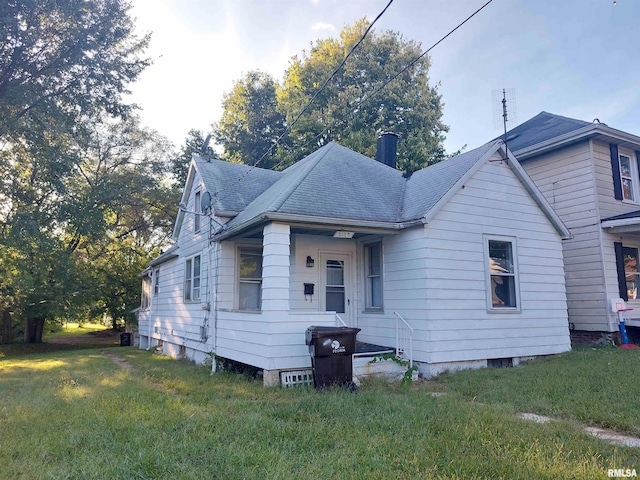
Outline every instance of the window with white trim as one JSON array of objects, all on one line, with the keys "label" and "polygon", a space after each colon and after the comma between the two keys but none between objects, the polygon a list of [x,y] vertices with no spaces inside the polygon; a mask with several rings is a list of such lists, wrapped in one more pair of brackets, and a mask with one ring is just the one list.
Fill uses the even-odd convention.
[{"label": "window with white trim", "polygon": [[197,191],[195,194],[194,207],[194,232],[199,232],[201,227],[201,192]]},{"label": "window with white trim", "polygon": [[238,308],[241,310],[261,310],[261,304],[262,268],[262,248],[256,248],[240,247],[238,250]]},{"label": "window with white trim", "polygon": [[632,155],[620,152],[619,155],[619,160],[621,181],[623,200],[633,201],[637,201],[640,197],[638,193],[638,182],[639,176],[637,163]]},{"label": "window with white trim", "polygon": [[515,309],[519,308],[518,294],[518,283],[516,256],[515,240],[502,237],[486,238],[486,244],[485,244],[487,259],[488,283],[488,305],[491,310],[511,309]]},{"label": "window with white trim", "polygon": [[154,296],[157,296],[159,291],[160,273],[160,268],[156,269],[153,276],[154,278],[154,291],[153,289]]},{"label": "window with white trim", "polygon": [[185,266],[184,298],[187,301],[199,301],[201,297],[200,292],[201,270],[201,255],[196,255],[185,260]]},{"label": "window with white trim", "polygon": [[382,255],[382,242],[364,244],[364,260],[366,280],[365,285],[366,291],[365,296],[367,309],[383,309]]},{"label": "window with white trim", "polygon": [[149,276],[145,276],[142,280],[141,304],[141,310],[146,311],[144,310],[149,310],[150,306],[151,288],[151,279]]},{"label": "window with white trim", "polygon": [[622,248],[624,263],[624,268],[626,283],[626,288],[629,301],[630,300],[638,299],[638,289],[640,272],[638,268],[639,261],[638,248],[623,246]]}]

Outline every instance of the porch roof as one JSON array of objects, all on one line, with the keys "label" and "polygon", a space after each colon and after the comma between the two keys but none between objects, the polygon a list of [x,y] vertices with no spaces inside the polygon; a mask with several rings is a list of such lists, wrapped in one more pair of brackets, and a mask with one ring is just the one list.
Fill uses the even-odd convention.
[{"label": "porch roof", "polygon": [[625,233],[640,234],[640,210],[629,212],[601,220],[601,227],[608,230],[613,233]]}]

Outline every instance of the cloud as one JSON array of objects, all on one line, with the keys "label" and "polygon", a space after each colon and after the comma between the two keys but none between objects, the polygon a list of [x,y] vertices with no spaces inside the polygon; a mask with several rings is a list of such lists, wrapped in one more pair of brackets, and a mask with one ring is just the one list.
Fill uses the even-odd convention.
[{"label": "cloud", "polygon": [[336,27],[332,24],[323,22],[316,22],[311,28],[312,31],[326,30],[335,31]]},{"label": "cloud", "polygon": [[320,2],[320,0],[311,0],[311,2],[312,4],[317,6]]}]

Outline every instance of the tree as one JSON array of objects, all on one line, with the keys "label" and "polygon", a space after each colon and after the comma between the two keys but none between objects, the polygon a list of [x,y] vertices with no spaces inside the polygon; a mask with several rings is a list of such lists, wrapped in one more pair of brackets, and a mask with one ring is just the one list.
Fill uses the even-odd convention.
[{"label": "tree", "polygon": [[214,130],[216,142],[223,146],[224,150],[222,158],[228,161],[253,165],[260,161],[260,168],[273,168],[279,161],[276,157],[276,140],[285,131],[284,116],[277,111],[276,84],[272,77],[265,73],[257,71],[251,71],[243,78],[235,82],[233,89],[224,95],[223,102],[223,114],[218,124]]},{"label": "tree", "polygon": [[[44,322],[65,314],[73,304],[96,301],[99,296],[93,266],[100,252],[108,251],[105,245],[133,234],[149,241],[157,238],[152,226],[166,206],[158,199],[158,182],[139,173],[139,165],[112,141],[102,143],[107,138],[131,142],[141,131],[130,116],[134,108],[121,100],[128,86],[150,61],[140,57],[149,39],[133,35],[133,20],[128,16],[129,5],[123,0],[9,0],[0,4],[0,271],[0,306],[25,322],[25,340],[31,342],[41,342]],[[144,209],[140,199],[160,205],[158,209]],[[152,171],[160,179],[161,170]]]},{"label": "tree", "polygon": [[[292,127],[289,146],[283,145],[277,155],[288,163],[298,160],[328,141],[335,141],[371,157],[375,157],[376,139],[379,131],[391,131],[400,135],[397,160],[399,169],[410,172],[444,159],[446,155],[443,146],[444,135],[449,129],[442,122],[442,103],[436,87],[429,86],[429,60],[426,56],[388,85],[378,95],[360,103],[421,54],[420,44],[405,40],[400,34],[390,31],[379,34],[372,30],[347,61],[335,77],[315,100],[306,114]],[[277,92],[278,110],[286,116],[286,121],[290,124],[323,83],[361,37],[369,23],[364,19],[342,30],[339,39],[318,40],[308,53],[294,57],[285,74],[283,85]]]},{"label": "tree", "polygon": [[170,160],[173,178],[180,188],[185,181],[191,161],[193,155],[208,155],[213,158],[218,158],[213,150],[208,144],[204,146],[207,139],[202,131],[195,129],[191,129],[188,133],[187,137],[179,152],[173,155]]},{"label": "tree", "polygon": [[150,62],[140,56],[150,37],[137,38],[133,33],[134,25],[128,13],[130,6],[123,0],[7,0],[0,7],[0,139],[16,141],[28,139],[34,142],[46,142],[54,135],[64,134],[82,127],[82,120],[96,112],[105,111],[113,115],[124,116],[133,108],[122,102],[122,94],[127,92],[126,87]]}]

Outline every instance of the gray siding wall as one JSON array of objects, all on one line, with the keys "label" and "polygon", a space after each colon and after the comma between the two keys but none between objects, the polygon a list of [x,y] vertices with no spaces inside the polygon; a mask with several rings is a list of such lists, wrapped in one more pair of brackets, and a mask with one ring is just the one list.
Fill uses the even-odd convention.
[{"label": "gray siding wall", "polygon": [[609,188],[611,197],[613,201],[613,190],[610,161],[607,144],[606,164],[601,160],[592,160],[591,145],[588,141],[522,162],[522,165],[571,232],[574,238],[564,241],[564,258],[569,320],[578,330],[601,331],[608,331],[607,299],[599,218],[598,191]]}]

